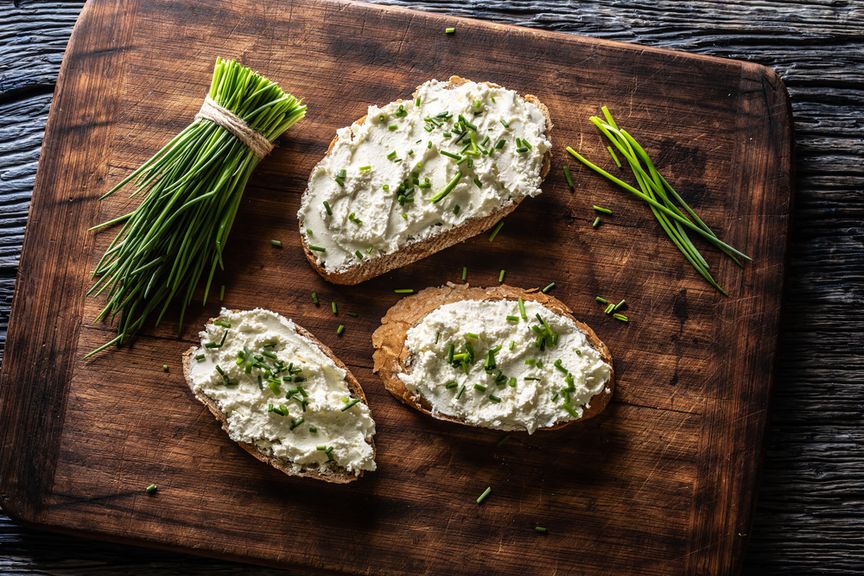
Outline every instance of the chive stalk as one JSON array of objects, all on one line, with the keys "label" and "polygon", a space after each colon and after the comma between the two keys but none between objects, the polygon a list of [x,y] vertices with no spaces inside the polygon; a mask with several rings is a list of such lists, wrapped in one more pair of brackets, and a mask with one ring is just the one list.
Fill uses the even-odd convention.
[{"label": "chive stalk", "polygon": [[549,284],[544,287],[541,291],[542,293],[546,294],[557,286],[555,282],[550,282]]},{"label": "chive stalk", "polygon": [[461,171],[457,171],[455,175],[451,179],[445,187],[430,199],[430,203],[437,203],[445,197],[458,185],[464,175]]},{"label": "chive stalk", "polygon": [[491,493],[492,491],[491,486],[488,486],[481,494],[476,500],[476,502],[478,505],[483,503],[488,497]]},{"label": "chive stalk", "polygon": [[267,142],[259,140],[255,151],[231,131],[205,116],[198,118],[142,165],[101,197],[110,196],[131,182],[135,189],[133,195],[144,196],[143,201],[131,212],[95,226],[96,231],[121,223],[121,228],[93,270],[94,282],[87,292],[90,297],[106,293],[107,302],[95,319],[116,322],[117,335],[85,356],[89,357],[114,345],[122,346],[135,336],[150,319],[157,326],[174,304],[179,308],[178,330],[182,330],[187,308],[202,283],[203,301],[206,305],[216,271],[224,269],[223,252],[249,178],[266,152],[260,150],[305,116],[306,106],[271,81],[234,61],[219,58],[216,62],[205,108],[212,102],[228,110]]},{"label": "chive stalk", "polygon": [[467,266],[463,266],[462,270],[461,279],[464,283],[467,280],[468,270]]},{"label": "chive stalk", "polygon": [[575,191],[575,185],[568,165],[564,163],[563,167],[563,171],[568,188],[572,191]]},{"label": "chive stalk", "polygon": [[499,284],[503,282],[506,274],[506,270],[505,269],[501,269],[499,273],[498,280]]},{"label": "chive stalk", "polygon": [[337,336],[341,336],[344,333],[345,327],[343,324],[339,324],[336,331]]},{"label": "chive stalk", "polygon": [[314,291],[312,292],[311,293],[311,300],[316,307],[320,307],[320,301],[316,292]]},{"label": "chive stalk", "polygon": [[503,227],[504,225],[504,220],[500,220],[493,229],[489,237],[489,242],[493,242]]}]

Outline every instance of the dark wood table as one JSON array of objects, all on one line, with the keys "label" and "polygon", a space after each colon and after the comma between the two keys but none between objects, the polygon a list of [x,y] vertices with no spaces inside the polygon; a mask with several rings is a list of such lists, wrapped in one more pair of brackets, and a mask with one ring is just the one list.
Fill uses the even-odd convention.
[{"label": "dark wood table", "polygon": [[[859,309],[864,299],[864,74],[864,3],[856,1],[727,1],[678,2],[595,0],[578,3],[547,0],[505,1],[394,1],[387,2],[454,14],[758,62],[776,68],[789,88],[795,121],[797,184],[777,374],[765,462],[745,565],[746,574],[864,574],[864,381],[864,316]],[[0,8],[0,344],[2,347],[44,126],[63,52],[81,6],[80,2],[18,2]],[[30,530],[0,515],[0,574],[266,574],[278,571],[87,541]]]}]

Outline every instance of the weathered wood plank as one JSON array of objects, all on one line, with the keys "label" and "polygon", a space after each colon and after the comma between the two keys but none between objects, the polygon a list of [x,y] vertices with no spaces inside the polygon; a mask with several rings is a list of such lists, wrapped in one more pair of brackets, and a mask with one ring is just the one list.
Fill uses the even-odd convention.
[{"label": "weathered wood plank", "polygon": [[[862,420],[859,355],[864,327],[856,311],[862,300],[862,198],[864,141],[860,137],[860,108],[864,71],[860,35],[863,8],[857,2],[757,2],[689,2],[684,9],[676,2],[584,2],[574,6],[552,1],[500,2],[416,2],[414,6],[445,12],[758,61],[778,68],[789,88],[795,113],[799,179],[781,355],[763,484],[747,563],[754,573],[847,573],[864,566],[864,551],[858,537],[862,529],[861,483],[864,479],[863,439],[857,429]],[[33,158],[0,171],[0,204],[16,215],[10,225],[0,224],[0,245],[13,247],[8,267],[0,268],[0,315],[4,333],[16,251],[22,232],[22,216],[32,183],[39,143],[16,141],[15,129],[25,124],[38,137],[64,45],[78,8],[75,3],[47,2],[0,10],[0,61],[2,65],[2,105],[41,96],[35,111],[18,116],[0,113],[0,124],[11,117],[10,141]],[[94,544],[82,551],[80,541],[25,532],[25,541],[39,544],[9,549],[19,532],[12,524],[2,524],[3,570],[23,573],[69,567],[71,573],[127,573],[132,566],[148,574],[150,554]],[[200,562],[181,559],[157,567],[166,573],[187,572]],[[258,573],[257,569],[207,562],[225,573]],[[72,555],[85,565],[76,569],[62,562]]]}]

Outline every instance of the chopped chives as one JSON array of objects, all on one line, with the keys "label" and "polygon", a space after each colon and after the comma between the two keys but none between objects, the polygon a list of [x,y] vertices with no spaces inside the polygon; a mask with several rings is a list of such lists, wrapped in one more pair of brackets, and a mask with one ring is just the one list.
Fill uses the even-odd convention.
[{"label": "chopped chives", "polygon": [[404,104],[400,104],[398,108],[396,113],[394,114],[397,118],[401,118],[407,116],[407,112],[405,108]]},{"label": "chopped chives", "polygon": [[231,323],[227,321],[222,319],[218,319],[214,321],[214,325],[222,327],[227,329],[231,327]]},{"label": "chopped chives", "polygon": [[524,377],[524,380],[527,381],[541,381],[541,378],[537,377]]},{"label": "chopped chives", "polygon": [[430,203],[436,203],[448,195],[459,183],[463,176],[462,171],[457,171],[453,177],[444,188],[435,195],[430,199]]},{"label": "chopped chives", "polygon": [[592,228],[596,229],[597,228],[598,228],[601,223],[602,222],[600,217],[598,216],[597,216],[592,223]]},{"label": "chopped chives", "polygon": [[611,146],[607,146],[607,150],[608,150],[613,160],[618,168],[622,168],[622,165],[616,154]]},{"label": "chopped chives", "polygon": [[361,398],[354,398],[343,407],[341,409],[343,412],[348,410],[357,404],[361,402]]},{"label": "chopped chives", "polygon": [[463,266],[462,269],[461,279],[464,283],[467,279],[468,272],[468,268],[467,266]]},{"label": "chopped chives", "polygon": [[506,145],[506,141],[503,139],[501,139],[496,143],[495,148],[495,149],[500,150]]},{"label": "chopped chives", "polygon": [[551,282],[540,291],[545,294],[546,294],[550,291],[556,287],[556,283],[554,282],[555,281]]},{"label": "chopped chives", "polygon": [[359,250],[355,250],[354,254],[357,258],[359,260],[363,260],[363,255]]},{"label": "chopped chives", "polygon": [[600,296],[596,296],[595,299],[598,303],[604,304],[608,304],[610,302],[604,298]]},{"label": "chopped chives", "polygon": [[610,314],[615,310],[615,305],[610,303],[605,309],[603,313],[607,315]]},{"label": "chopped chives", "polygon": [[623,314],[619,313],[614,313],[612,316],[613,318],[622,322],[629,322],[629,317]]},{"label": "chopped chives", "polygon": [[519,312],[522,319],[527,321],[527,316],[525,308],[524,300],[521,298],[519,298],[518,303]]},{"label": "chopped chives", "polygon": [[572,191],[575,191],[575,185],[568,165],[564,163],[563,167],[563,171],[568,188]]},{"label": "chopped chives", "polygon": [[324,200],[322,203],[324,207],[327,214],[328,215],[332,215],[332,210],[328,201]]},{"label": "chopped chives", "polygon": [[456,28],[454,27],[449,27],[445,28],[445,34],[451,35],[455,34],[456,30]]},{"label": "chopped chives", "polygon": [[393,161],[397,160],[397,152],[394,150],[389,153],[388,153],[386,157],[390,160]]},{"label": "chopped chives", "polygon": [[219,296],[219,300],[222,301],[224,301],[225,289],[226,288],[224,284],[220,286]]},{"label": "chopped chives", "polygon": [[337,336],[341,336],[344,332],[345,327],[343,324],[339,324],[336,331]]},{"label": "chopped chives", "polygon": [[482,182],[478,177],[475,177],[473,181],[475,185],[479,188],[481,188],[483,187]]},{"label": "chopped chives", "polygon": [[206,359],[206,355],[204,353],[200,353],[196,355],[195,358],[198,362],[202,362]]},{"label": "chopped chives", "polygon": [[498,280],[499,283],[503,283],[506,273],[506,269],[501,269],[499,273]]},{"label": "chopped chives", "polygon": [[312,292],[311,293],[311,300],[316,307],[320,306],[320,301],[316,292],[314,291]]},{"label": "chopped chives", "polygon": [[620,309],[626,305],[626,301],[627,300],[623,299],[621,301],[616,304],[613,310],[616,311]]},{"label": "chopped chives", "polygon": [[370,172],[372,170],[372,166],[370,165],[367,165],[359,167],[359,171],[362,173]]},{"label": "chopped chives", "polygon": [[308,428],[310,433],[317,433],[317,427],[313,425],[310,425]]},{"label": "chopped chives", "polygon": [[540,526],[539,525],[534,527],[535,532],[543,534],[547,534],[548,533],[548,529],[546,527]]},{"label": "chopped chives", "polygon": [[513,322],[517,323],[519,322],[519,318],[518,316],[508,315],[507,314],[506,319],[509,322]]},{"label": "chopped chives", "polygon": [[407,288],[403,289],[394,289],[394,293],[397,294],[412,294],[414,293],[414,289],[410,288]]},{"label": "chopped chives", "polygon": [[154,483],[149,484],[145,489],[146,494],[151,496],[156,494],[157,490],[158,492],[158,486]]},{"label": "chopped chives", "polygon": [[461,207],[459,204],[455,204],[453,208],[453,213],[458,216],[461,211]]},{"label": "chopped chives", "polygon": [[492,491],[491,486],[488,486],[483,492],[476,500],[476,502],[478,505],[485,501],[491,493]]},{"label": "chopped chives", "polygon": [[607,208],[597,205],[593,205],[592,207],[594,211],[604,214],[611,215],[613,214],[613,211]]},{"label": "chopped chives", "polygon": [[309,244],[307,246],[310,251],[321,252],[326,252],[326,248],[316,245]]},{"label": "chopped chives", "polygon": [[281,240],[273,239],[272,238],[270,242],[272,247],[282,248],[283,246]]},{"label": "chopped chives", "polygon": [[415,100],[415,106],[420,107],[421,103],[421,98],[418,96]]},{"label": "chopped chives", "polygon": [[489,400],[494,403],[500,403],[501,401],[502,400],[498,397],[492,394],[491,393],[488,397]]},{"label": "chopped chives", "polygon": [[337,173],[334,179],[340,187],[344,187],[346,176],[347,178],[347,173],[346,169],[342,168]]},{"label": "chopped chives", "polygon": [[474,384],[473,388],[478,391],[481,392],[486,392],[488,388],[484,385],[477,383],[478,384]]},{"label": "chopped chives", "polygon": [[291,423],[289,427],[292,431],[305,422],[305,418],[301,416],[302,417],[300,417],[296,419],[292,419]]},{"label": "chopped chives", "polygon": [[453,153],[446,150],[440,150],[440,154],[447,157],[458,161],[462,159],[462,156]]},{"label": "chopped chives", "polygon": [[354,212],[350,212],[348,216],[348,219],[352,222],[357,225],[362,225],[362,220],[358,218]]},{"label": "chopped chives", "polygon": [[169,368],[168,364],[163,364],[162,367],[163,372],[169,372]]},{"label": "chopped chives", "polygon": [[493,229],[489,237],[489,242],[493,242],[504,225],[504,220],[502,220],[498,222],[498,223]]},{"label": "chopped chives", "polygon": [[465,385],[463,384],[460,388],[458,392],[455,397],[457,399],[458,399],[464,394],[465,390]]},{"label": "chopped chives", "polygon": [[332,300],[331,305],[331,310],[333,314],[334,315],[338,315],[338,307],[336,302]]},{"label": "chopped chives", "polygon": [[396,131],[398,128],[398,126],[394,124],[390,125],[388,127],[389,132],[390,131]]},{"label": "chopped chives", "polygon": [[459,384],[455,381],[452,380],[445,383],[445,388],[450,389],[456,388],[458,385]]},{"label": "chopped chives", "polygon": [[357,317],[359,317],[359,314],[356,312],[352,311],[348,311],[347,314],[348,316],[356,318]]},{"label": "chopped chives", "polygon": [[504,127],[505,128],[509,128],[510,124],[510,122],[502,119],[500,122]]},{"label": "chopped chives", "polygon": [[514,377],[510,377],[507,382],[507,385],[511,387],[511,388],[515,388],[517,384],[517,379]]}]

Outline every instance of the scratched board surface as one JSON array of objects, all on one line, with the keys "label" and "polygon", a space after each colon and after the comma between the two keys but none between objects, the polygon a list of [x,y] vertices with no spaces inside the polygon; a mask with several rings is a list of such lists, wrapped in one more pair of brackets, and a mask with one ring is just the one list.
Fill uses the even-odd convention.
[{"label": "scratched board surface", "polygon": [[[332,2],[95,2],[85,6],[66,55],[48,125],[21,263],[0,392],[4,510],[30,523],[115,540],[284,566],[310,573],[452,574],[643,573],[724,573],[738,569],[749,517],[772,376],[790,199],[790,121],[785,90],[773,72],[755,65],[380,7]],[[180,339],[170,321],[126,348],[83,363],[81,355],[112,336],[110,327],[92,322],[102,302],[84,297],[93,264],[112,237],[86,229],[135,205],[124,193],[100,202],[97,198],[190,121],[206,92],[215,55],[238,58],[309,102],[309,117],[288,132],[250,181],[226,255],[226,307],[266,306],[291,317],[318,336],[349,365],[364,387],[378,427],[378,471],[345,488],[287,477],[255,461],[230,442],[181,381],[180,356],[219,304],[194,308]],[[524,202],[491,244],[484,235],[355,288],[328,285],[304,262],[295,217],[307,176],[338,128],[365,114],[366,105],[408,96],[421,81],[455,74],[537,95],[549,107],[555,126],[553,168],[540,198]],[[548,434],[513,435],[499,447],[500,434],[434,422],[396,403],[371,372],[371,334],[401,286],[419,288],[458,280],[465,265],[473,285],[494,284],[502,267],[510,284],[530,288],[557,282],[555,294],[595,329],[614,354],[618,384],[612,404],[598,420]],[[664,172],[726,240],[753,256],[754,264],[740,268],[705,249],[730,297],[723,297],[702,281],[660,233],[647,208],[572,163],[577,192],[568,192],[561,170],[568,144],[611,169],[611,161],[587,117],[602,104],[644,142]],[[592,298],[598,294],[627,299],[633,322],[627,325],[609,320]],[[594,202],[616,211],[598,230],[591,229]],[[480,507],[473,501],[488,485],[494,494]],[[156,498],[142,492],[151,481],[161,486]],[[322,297],[320,309],[309,302],[312,289]],[[444,35],[443,27],[456,24],[456,35]],[[333,299],[343,312],[330,314]]]}]

